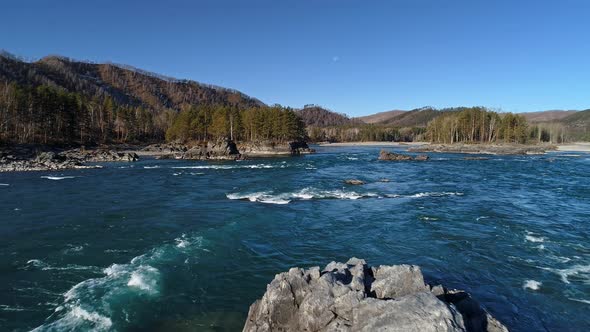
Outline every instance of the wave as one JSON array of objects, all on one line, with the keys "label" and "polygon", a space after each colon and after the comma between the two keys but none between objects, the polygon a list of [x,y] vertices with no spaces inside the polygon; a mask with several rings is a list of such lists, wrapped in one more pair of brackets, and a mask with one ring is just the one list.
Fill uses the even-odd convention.
[{"label": "wave", "polygon": [[0,305],[0,311],[13,312],[19,312],[26,311],[30,311],[31,309],[24,308],[16,306],[16,307],[11,306],[7,305]]},{"label": "wave", "polygon": [[58,271],[79,270],[83,270],[99,272],[100,268],[93,266],[85,266],[74,264],[70,264],[63,266],[54,266],[41,260],[37,259],[32,259],[27,262],[25,267],[24,265],[24,269],[29,270],[41,270],[45,271],[54,270]]},{"label": "wave", "polygon": [[248,165],[236,164],[230,165],[206,165],[184,166],[177,166],[171,168],[178,169],[211,169],[218,170],[239,169],[265,169],[280,168],[284,168],[287,166],[284,164],[252,164]]},{"label": "wave", "polygon": [[56,176],[41,176],[41,178],[44,178],[50,180],[58,180],[69,179],[76,178],[76,176],[64,176],[60,177]]},{"label": "wave", "polygon": [[[123,329],[129,321],[114,321],[115,317],[122,317],[137,316],[133,311],[146,306],[139,305],[137,306],[129,304],[154,301],[160,294],[163,275],[158,267],[164,266],[171,261],[180,262],[195,256],[194,250],[202,249],[203,238],[199,236],[191,237],[184,235],[171,244],[167,244],[153,249],[147,253],[136,257],[126,264],[113,264],[101,271],[103,276],[82,281],[71,288],[63,295],[63,302],[47,320],[48,322],[33,331],[85,330],[104,331],[115,329]],[[30,263],[45,266],[41,261],[36,260]]]},{"label": "wave", "polygon": [[264,192],[242,193],[231,193],[226,195],[227,198],[233,200],[248,200],[246,201],[274,204],[287,204],[294,200],[332,199],[347,199],[354,200],[362,198],[379,197],[379,195],[372,193],[358,193],[353,191],[335,190],[319,190],[314,188],[308,187],[295,192],[276,194],[269,191]]},{"label": "wave", "polygon": [[0,183],[0,186],[9,186],[9,184],[4,183]]},{"label": "wave", "polygon": [[405,197],[413,198],[432,197],[456,196],[463,196],[464,194],[465,193],[457,192],[421,192],[423,193],[419,193],[411,195],[406,195]]},{"label": "wave", "polygon": [[84,249],[84,245],[75,246],[73,245],[68,245],[68,248],[67,248],[61,251],[65,254],[75,254],[82,251]]},{"label": "wave", "polygon": [[590,304],[590,300],[583,299],[571,298],[567,298],[570,300],[583,303],[588,304]]},{"label": "wave", "polygon": [[537,235],[534,233],[527,231],[526,230],[525,240],[529,242],[537,243],[541,243],[545,241],[545,238]]},{"label": "wave", "polygon": [[537,290],[541,287],[542,283],[538,281],[532,280],[526,280],[523,286],[524,289]]},{"label": "wave", "polygon": [[580,276],[584,277],[586,283],[590,283],[590,265],[578,265],[580,264],[564,269],[557,269],[553,268],[541,267],[539,268],[553,272],[560,276],[561,280],[566,284],[570,284],[569,278],[575,276]]},{"label": "wave", "polygon": [[427,221],[437,221],[440,219],[436,217],[421,216],[423,217],[420,217],[420,220]]},{"label": "wave", "polygon": [[153,166],[143,166],[144,169],[157,169],[162,167],[158,165],[157,165]]},{"label": "wave", "polygon": [[370,192],[366,193],[361,193],[353,191],[347,191],[339,189],[329,190],[323,190],[310,187],[308,187],[295,192],[281,193],[276,194],[271,191],[267,191],[247,193],[230,193],[225,196],[231,200],[245,200],[255,202],[274,204],[287,204],[295,200],[337,199],[352,200],[367,198],[405,198],[439,197],[450,196],[461,196],[465,194],[458,192],[426,192],[409,195],[389,194],[382,195]]}]

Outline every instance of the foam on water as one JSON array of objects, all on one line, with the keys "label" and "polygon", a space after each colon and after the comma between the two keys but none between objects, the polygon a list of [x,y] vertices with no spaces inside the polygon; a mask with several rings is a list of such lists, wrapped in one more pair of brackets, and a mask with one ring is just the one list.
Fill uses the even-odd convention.
[{"label": "foam on water", "polygon": [[60,176],[62,177],[54,176],[42,176],[40,177],[45,179],[52,180],[56,180],[71,179],[76,177],[74,176]]},{"label": "foam on water", "polygon": [[144,169],[157,169],[162,167],[158,165],[153,165],[155,166],[143,166]]},{"label": "foam on water", "polygon": [[541,287],[542,283],[538,281],[532,280],[526,280],[523,286],[524,289],[537,290]]},{"label": "foam on water", "polygon": [[564,283],[570,284],[569,278],[574,276],[583,277],[585,283],[590,283],[590,265],[578,265],[573,266],[569,268],[564,269],[544,268],[545,269],[553,272],[559,275]]},{"label": "foam on water", "polygon": [[567,298],[570,300],[583,303],[588,304],[590,304],[590,300],[583,299],[571,298]]},{"label": "foam on water", "polygon": [[9,186],[9,184],[4,183],[0,183],[0,186]]},{"label": "foam on water", "polygon": [[[149,253],[133,258],[128,264],[113,264],[102,270],[103,276],[82,281],[71,288],[63,296],[63,303],[55,309],[55,313],[46,320],[50,321],[34,330],[37,331],[88,330],[103,331],[120,329],[125,326],[114,326],[125,322],[114,322],[112,317],[133,314],[130,303],[148,303],[159,296],[163,276],[157,267],[171,261],[181,262],[197,254],[194,250],[201,249],[203,242],[202,237],[198,236],[189,237],[184,234],[181,238],[175,239],[175,244],[168,244],[152,249]],[[40,266],[42,270],[51,267],[39,260],[31,260],[28,264]]]},{"label": "foam on water", "polygon": [[99,271],[100,269],[94,266],[85,266],[73,264],[69,264],[64,266],[54,266],[43,261],[38,259],[32,259],[26,262],[26,266],[23,267],[23,269],[28,270],[36,270],[34,269],[46,271],[54,270],[58,271],[77,270]]},{"label": "foam on water", "polygon": [[144,266],[142,265],[136,270],[131,273],[131,276],[127,284],[128,286],[135,287],[141,290],[151,294],[156,294],[158,291],[158,281],[160,278],[160,274],[158,270],[150,266]]},{"label": "foam on water", "polygon": [[406,196],[406,197],[413,198],[434,197],[453,196],[463,196],[464,194],[465,193],[457,192],[423,192],[415,194]]},{"label": "foam on water", "polygon": [[541,243],[545,241],[545,238],[537,235],[531,232],[527,231],[526,230],[525,240],[529,242],[537,243]]},{"label": "foam on water", "polygon": [[262,169],[283,168],[287,167],[283,164],[282,165],[270,164],[252,164],[248,165],[236,164],[229,165],[206,165],[184,166],[176,166],[171,168],[176,169],[210,169],[219,170],[240,169]]},{"label": "foam on water", "polygon": [[292,192],[275,194],[271,191],[248,193],[232,193],[226,194],[226,198],[233,200],[247,200],[252,202],[256,202],[272,204],[287,204],[294,200],[330,199],[343,199],[354,200],[362,198],[379,197],[379,195],[372,193],[359,193],[352,191],[345,191],[340,189],[330,190],[322,190],[310,187],[308,187],[298,191]]},{"label": "foam on water", "polygon": [[340,189],[325,190],[311,187],[307,187],[298,191],[283,193],[274,193],[270,191],[247,193],[232,193],[226,194],[226,198],[233,200],[248,200],[252,202],[268,203],[273,204],[287,204],[294,200],[330,199],[338,199],[355,200],[363,198],[399,198],[403,197],[410,198],[436,197],[453,196],[461,196],[465,194],[458,192],[426,192],[409,195],[387,194],[383,195],[369,192],[365,193],[361,193],[353,191],[347,191]]}]

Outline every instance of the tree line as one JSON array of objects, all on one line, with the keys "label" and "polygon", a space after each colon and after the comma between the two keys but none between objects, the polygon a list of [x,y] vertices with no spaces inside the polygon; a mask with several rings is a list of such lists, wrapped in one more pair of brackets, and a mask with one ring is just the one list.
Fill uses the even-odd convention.
[{"label": "tree line", "polygon": [[279,105],[255,107],[244,109],[236,107],[202,105],[200,106],[191,106],[183,110],[173,117],[171,125],[166,133],[167,140],[179,140],[183,141],[194,140],[204,141],[219,138],[227,138],[232,140],[249,141],[259,141],[264,140],[281,141],[302,140],[306,138],[305,126],[302,120],[293,109]]},{"label": "tree line", "polygon": [[495,143],[499,142],[508,143],[522,143],[543,142],[560,143],[566,141],[565,127],[557,123],[542,123],[530,126],[522,115],[510,113],[498,113],[482,107],[461,108],[458,112],[445,113],[429,122],[426,131],[426,139],[433,143]]},{"label": "tree line", "polygon": [[97,97],[89,98],[80,94],[69,92],[49,86],[41,85],[36,87],[20,86],[14,83],[0,83],[0,142],[50,144],[92,144],[155,141],[163,139],[173,111],[168,111],[156,113],[141,106],[121,105],[114,102],[112,98],[108,96],[101,98]]},{"label": "tree line", "polygon": [[405,142],[420,141],[424,138],[425,128],[421,127],[403,127],[375,124],[356,124],[354,125],[346,125],[326,127],[322,127],[312,126],[307,128],[308,134],[311,141],[318,142],[322,141],[335,142],[357,142],[380,141],[388,141]]},{"label": "tree line", "polygon": [[45,85],[34,87],[18,85],[14,83],[0,83],[0,142],[73,145],[78,144],[141,143],[159,142],[165,140],[208,140],[222,138],[241,140],[270,140],[283,141],[306,138],[305,128],[301,119],[292,109],[279,106],[268,107],[264,106],[242,109],[238,106],[218,105],[187,105],[180,111],[168,109],[158,111],[139,105],[119,104],[110,96],[89,98],[84,95]]}]

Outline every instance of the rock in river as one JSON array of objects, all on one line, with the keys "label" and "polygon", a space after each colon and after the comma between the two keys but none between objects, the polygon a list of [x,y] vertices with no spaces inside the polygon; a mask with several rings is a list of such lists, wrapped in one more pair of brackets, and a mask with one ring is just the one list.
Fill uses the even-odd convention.
[{"label": "rock in river", "polygon": [[469,294],[458,290],[448,290],[440,285],[432,286],[425,283],[420,267],[412,265],[401,265],[369,267],[363,259],[352,258],[346,263],[331,262],[322,271],[318,266],[307,269],[292,268],[287,272],[279,273],[268,286],[265,295],[251,305],[243,331],[249,332],[260,331],[410,331],[509,331],[480,306]]},{"label": "rock in river", "polygon": [[364,185],[365,183],[364,181],[356,179],[347,179],[344,181],[346,184],[353,185]]},{"label": "rock in river", "polygon": [[425,161],[429,159],[430,158],[426,155],[419,155],[415,157],[408,155],[395,153],[386,151],[387,150],[381,150],[380,153],[378,160],[395,161],[410,161],[414,160],[419,161]]}]

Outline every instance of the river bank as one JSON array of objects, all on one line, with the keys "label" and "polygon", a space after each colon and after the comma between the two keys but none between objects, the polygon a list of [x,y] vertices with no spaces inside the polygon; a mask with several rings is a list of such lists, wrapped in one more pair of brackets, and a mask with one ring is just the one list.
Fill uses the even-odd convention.
[{"label": "river bank", "polygon": [[237,142],[220,140],[206,142],[182,143],[175,142],[146,145],[106,145],[87,149],[83,147],[74,148],[43,145],[14,145],[0,147],[0,172],[14,172],[77,169],[100,168],[101,166],[92,163],[111,162],[134,162],[143,157],[152,157],[159,159],[210,160],[241,160],[253,158],[302,155],[316,152],[304,142]]}]

